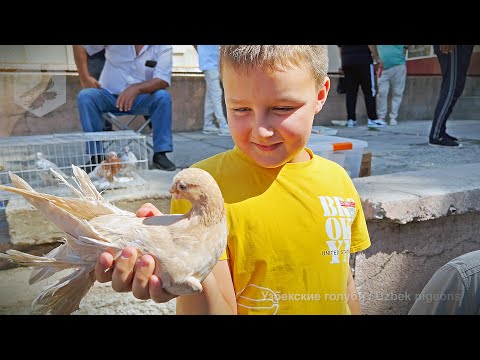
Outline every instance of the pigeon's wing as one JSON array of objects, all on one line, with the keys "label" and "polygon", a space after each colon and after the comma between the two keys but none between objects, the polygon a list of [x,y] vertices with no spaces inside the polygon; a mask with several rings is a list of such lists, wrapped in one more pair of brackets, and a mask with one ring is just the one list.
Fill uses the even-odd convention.
[{"label": "pigeon's wing", "polygon": [[[134,246],[143,253],[151,253],[155,255],[161,254],[158,258],[162,258],[173,255],[175,252],[172,245],[172,236],[166,225],[152,225],[151,220],[149,223],[149,218],[141,218],[134,216],[109,214],[93,218],[89,222],[92,227],[103,237],[108,238],[111,242],[123,247],[130,245]],[[182,217],[177,215],[164,215],[160,217],[166,219],[164,223],[173,222]]]}]

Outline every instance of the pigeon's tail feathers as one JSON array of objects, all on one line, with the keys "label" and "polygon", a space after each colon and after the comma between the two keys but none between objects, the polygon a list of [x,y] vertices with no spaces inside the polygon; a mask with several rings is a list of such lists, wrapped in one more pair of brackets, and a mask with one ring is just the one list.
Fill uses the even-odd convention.
[{"label": "pigeon's tail feathers", "polygon": [[78,167],[72,164],[73,173],[75,177],[74,178],[82,193],[83,197],[92,198],[100,201],[107,202],[96,189],[88,175],[85,171]]},{"label": "pigeon's tail feathers", "polygon": [[[69,205],[68,199],[62,199],[55,196],[43,194],[33,191],[9,187],[0,185],[0,190],[4,190],[22,195],[25,199],[44,215],[48,220],[57,226],[57,227],[73,237],[86,236],[109,242],[108,240],[104,238],[85,220],[74,215],[84,212],[88,210],[87,205],[84,210],[82,207],[78,208]],[[74,204],[77,199],[72,199],[72,203]],[[89,208],[95,208],[91,203]],[[13,173],[10,174],[16,177]]]},{"label": "pigeon's tail feathers", "polygon": [[93,285],[96,279],[94,269],[82,268],[74,271],[43,290],[35,299],[33,303],[33,314],[68,315],[79,309],[79,304]]},{"label": "pigeon's tail feathers", "polygon": [[[44,256],[38,256],[15,250],[8,250],[6,254],[0,253],[0,258],[4,258],[24,266],[34,267],[29,279],[29,284],[33,284],[39,281],[46,279],[59,272],[70,269],[70,273],[44,289],[33,302],[33,312],[37,314],[70,314],[78,309],[81,301],[96,280],[94,270],[96,261],[101,252],[99,244],[96,247],[82,248],[81,256],[75,253],[75,240],[72,236],[65,243],[54,249]],[[82,246],[78,243],[77,248]]]},{"label": "pigeon's tail feathers", "polygon": [[9,176],[12,181],[12,184],[17,188],[27,190],[32,192],[36,192],[27,182],[20,177],[13,173],[14,172],[9,171]]},{"label": "pigeon's tail feathers", "polygon": [[6,259],[17,263],[22,266],[45,267],[53,267],[59,269],[58,271],[73,267],[75,265],[70,261],[62,261],[57,259],[44,256],[39,256],[26,253],[16,250],[7,250],[5,254],[0,252],[0,258]]},{"label": "pigeon's tail feathers", "polygon": [[97,210],[102,212],[95,215],[96,216],[108,214],[129,215],[133,215],[133,213],[123,210],[117,207],[108,201],[98,192],[88,174],[82,169],[74,165],[72,165],[74,177],[73,179],[77,184],[80,190],[76,192],[78,196],[82,199],[95,200],[95,205],[92,210]]},{"label": "pigeon's tail feathers", "polygon": [[70,177],[64,173],[61,169],[57,167],[56,171],[52,168],[50,168],[50,170],[54,175],[57,179],[59,183],[64,183],[62,184],[66,185],[78,195],[78,190],[75,189],[64,179]]},{"label": "pigeon's tail feathers", "polygon": [[[86,247],[88,244],[84,247],[84,242],[67,235],[67,238],[63,239],[64,244],[60,245],[49,252],[45,257],[54,260],[49,263],[43,259],[43,263],[48,265],[38,267],[41,262],[31,263],[27,265],[37,267],[33,269],[29,279],[29,284],[31,285],[50,277],[59,271],[69,268],[76,268],[89,267],[97,260],[100,255],[107,247],[106,243],[95,240],[91,240],[103,244],[103,247],[97,244],[96,247]],[[14,261],[14,259],[9,259]]]}]

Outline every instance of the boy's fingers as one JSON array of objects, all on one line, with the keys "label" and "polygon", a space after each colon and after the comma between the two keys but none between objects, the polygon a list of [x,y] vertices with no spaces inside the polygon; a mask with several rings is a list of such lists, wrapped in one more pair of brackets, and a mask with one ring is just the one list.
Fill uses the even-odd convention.
[{"label": "boy's fingers", "polygon": [[153,257],[149,255],[143,255],[140,260],[136,265],[135,275],[133,281],[132,288],[132,292],[135,297],[141,300],[146,300],[150,299],[149,290],[149,279],[152,275],[154,271],[155,267],[155,261]]},{"label": "boy's fingers", "polygon": [[112,267],[114,263],[114,258],[109,252],[105,252],[100,255],[95,267],[95,272],[96,278],[100,283],[104,283],[110,281],[111,281],[112,277],[113,269]]},{"label": "boy's fingers", "polygon": [[117,259],[115,263],[115,268],[112,275],[112,287],[114,291],[121,292],[127,292],[131,291],[132,287],[132,283],[134,275],[134,268],[137,257],[137,250],[133,247],[130,246],[123,249],[122,253]]},{"label": "boy's fingers", "polygon": [[177,296],[170,294],[163,290],[161,281],[159,277],[155,275],[152,275],[149,280],[149,294],[151,299],[158,303],[163,303],[171,300]]},{"label": "boy's fingers", "polygon": [[163,303],[171,300],[177,296],[170,294],[163,289],[162,283],[160,279],[160,271],[161,271],[159,263],[155,262],[154,276],[153,274],[149,280],[149,294],[151,299],[158,303]]},{"label": "boy's fingers", "polygon": [[159,216],[164,214],[159,210],[152,204],[150,203],[144,203],[136,212],[136,216],[139,217],[144,217]]}]

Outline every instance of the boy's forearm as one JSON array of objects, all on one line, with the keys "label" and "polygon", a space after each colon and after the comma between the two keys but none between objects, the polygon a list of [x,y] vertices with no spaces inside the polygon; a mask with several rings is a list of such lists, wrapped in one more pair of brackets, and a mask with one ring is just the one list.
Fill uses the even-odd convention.
[{"label": "boy's forearm", "polygon": [[203,291],[198,294],[181,296],[177,298],[176,307],[176,313],[180,315],[228,315],[236,315],[236,308],[229,304],[222,294],[213,273],[210,273],[202,283]]},{"label": "boy's forearm", "polygon": [[350,268],[349,271],[347,285],[347,303],[349,307],[350,311],[352,315],[361,315],[361,308],[358,294],[356,288],[355,282],[352,274]]}]

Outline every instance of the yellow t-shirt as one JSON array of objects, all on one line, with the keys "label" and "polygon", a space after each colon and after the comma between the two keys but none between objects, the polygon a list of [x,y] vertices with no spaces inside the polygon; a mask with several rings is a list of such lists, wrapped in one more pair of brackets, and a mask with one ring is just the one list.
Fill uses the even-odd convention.
[{"label": "yellow t-shirt", "polygon": [[[313,154],[310,149],[306,149],[312,158],[307,162],[289,163],[279,169],[268,169],[258,166],[236,147],[233,149],[216,155],[192,165],[210,172],[219,185],[225,200],[229,234],[226,254],[221,259],[228,259],[236,295],[238,314],[349,314],[346,291],[349,262],[349,254],[366,249],[371,245],[359,196],[351,180],[344,169],[336,163]],[[186,213],[191,205],[185,200],[172,200],[171,213]]]}]

